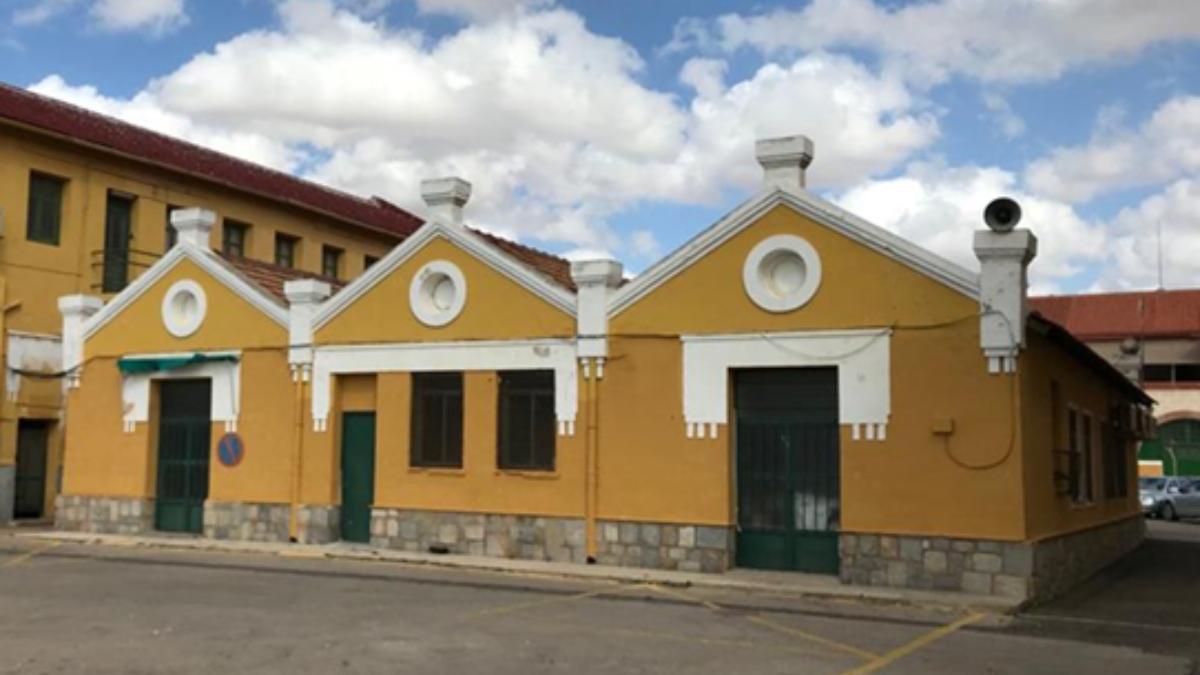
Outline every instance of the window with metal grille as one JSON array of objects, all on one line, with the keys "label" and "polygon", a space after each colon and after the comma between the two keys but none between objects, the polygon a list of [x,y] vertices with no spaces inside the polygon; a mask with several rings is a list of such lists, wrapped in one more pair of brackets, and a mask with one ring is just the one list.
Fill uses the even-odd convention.
[{"label": "window with metal grille", "polygon": [[110,190],[107,196],[103,257],[102,280],[102,293],[115,293],[124,289],[128,282],[129,274],[135,196]]},{"label": "window with metal grille", "polygon": [[498,468],[518,470],[553,470],[555,465],[555,427],[554,374],[552,370],[512,371],[499,373]]},{"label": "window with metal grille", "polygon": [[412,394],[410,464],[415,467],[443,467],[462,468],[463,376],[461,372],[445,373],[412,373]]},{"label": "window with metal grille", "polygon": [[275,238],[275,264],[281,266],[294,269],[296,261],[296,251],[298,247],[298,238],[282,233],[276,233]]},{"label": "window with metal grille", "polygon": [[335,279],[340,278],[341,261],[343,256],[343,250],[339,248],[327,245],[322,246],[322,275]]},{"label": "window with metal grille", "polygon": [[178,233],[172,223],[172,214],[183,207],[173,205],[166,205],[166,216],[164,240],[164,252],[169,251],[175,246],[178,240]]},{"label": "window with metal grille", "polygon": [[1070,463],[1069,473],[1071,490],[1070,489],[1071,500],[1077,504],[1088,504],[1092,502],[1094,494],[1093,487],[1094,457],[1092,419],[1091,415],[1072,408],[1068,412],[1068,444]]},{"label": "window with metal grille", "polygon": [[1128,496],[1129,471],[1125,432],[1117,421],[1126,409],[1118,405],[1111,411],[1109,420],[1104,424],[1102,441],[1105,493],[1106,498],[1122,498]]},{"label": "window with metal grille", "polygon": [[227,256],[237,258],[245,257],[250,225],[246,223],[226,218],[224,222],[222,240],[222,251]]},{"label": "window with metal grille", "polygon": [[30,241],[57,246],[60,242],[63,193],[66,181],[60,178],[44,174],[33,172],[30,176],[28,200],[27,227],[26,238]]}]

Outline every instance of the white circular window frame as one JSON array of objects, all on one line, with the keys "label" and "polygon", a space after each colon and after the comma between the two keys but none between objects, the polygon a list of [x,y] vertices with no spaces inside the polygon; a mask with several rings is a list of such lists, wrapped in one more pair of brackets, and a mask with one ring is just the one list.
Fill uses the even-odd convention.
[{"label": "white circular window frame", "polygon": [[[174,283],[167,291],[162,301],[161,312],[163,323],[168,332],[175,337],[182,338],[190,336],[198,330],[206,317],[207,307],[206,295],[202,287],[196,281],[185,279]],[[186,316],[180,314],[175,308],[176,301],[184,294],[190,294],[195,300],[194,309]]]},{"label": "white circular window frame", "polygon": [[[766,311],[777,313],[793,311],[805,305],[815,294],[820,284],[822,275],[821,262],[816,250],[804,239],[794,235],[782,234],[769,237],[758,243],[748,255],[743,268],[743,283],[746,293],[755,304]],[[764,282],[762,266],[770,257],[780,253],[790,253],[796,255],[802,262],[805,268],[805,277],[800,285],[786,294],[781,294]]]},{"label": "white circular window frame", "polygon": [[[415,317],[423,324],[433,327],[441,327],[451,322],[461,314],[466,301],[467,287],[465,277],[456,265],[446,260],[434,260],[422,266],[414,276],[410,285],[410,308]],[[449,280],[453,286],[454,294],[448,307],[439,307],[433,296],[435,289],[445,280]]]}]

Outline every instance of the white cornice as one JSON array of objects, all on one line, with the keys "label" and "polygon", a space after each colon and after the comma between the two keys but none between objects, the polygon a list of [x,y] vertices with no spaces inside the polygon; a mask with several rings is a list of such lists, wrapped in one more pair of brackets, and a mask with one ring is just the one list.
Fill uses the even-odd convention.
[{"label": "white cornice", "polygon": [[464,250],[501,274],[566,313],[574,315],[575,297],[566,290],[552,284],[507,254],[461,225],[448,224],[438,220],[429,220],[382,259],[323,304],[314,316],[314,330],[321,328],[373,288],[434,239],[441,237]]},{"label": "white cornice", "polygon": [[610,317],[617,315],[755,222],[773,207],[784,204],[815,221],[915,270],[972,299],[979,300],[979,276],[960,266],[861,218],[805,190],[773,187],[762,191],[737,207],[668,256],[652,266],[614,294],[609,303],[608,313]]},{"label": "white cornice", "polygon": [[87,340],[145,293],[184,259],[190,260],[223,285],[283,327],[288,325],[287,311],[262,291],[239,275],[212,250],[198,248],[185,242],[179,242],[165,255],[157,261],[144,273],[128,285],[83,324],[83,338]]}]

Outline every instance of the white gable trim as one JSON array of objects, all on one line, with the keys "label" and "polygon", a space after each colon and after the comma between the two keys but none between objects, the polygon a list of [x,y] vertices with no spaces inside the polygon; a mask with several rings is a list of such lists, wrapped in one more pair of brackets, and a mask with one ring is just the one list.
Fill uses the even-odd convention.
[{"label": "white gable trim", "polygon": [[288,312],[269,296],[236,273],[212,251],[196,247],[189,243],[180,240],[168,253],[132,282],[95,314],[85,321],[82,328],[83,340],[87,340],[138,299],[184,259],[190,260],[215,279],[280,325],[286,328],[288,324]]},{"label": "white gable trim", "polygon": [[743,203],[671,254],[652,266],[612,296],[608,311],[610,317],[617,315],[745,229],[777,205],[784,204],[815,221],[915,270],[975,300],[979,299],[979,276],[968,270],[873,224],[805,190],[774,187],[764,191]]},{"label": "white gable trim", "polygon": [[382,259],[344,288],[320,307],[313,319],[314,331],[322,327],[364,295],[434,239],[441,237],[461,248],[498,272],[566,313],[574,315],[575,299],[571,293],[547,281],[484,239],[460,225],[449,224],[438,220],[429,220]]},{"label": "white gable trim", "polygon": [[839,424],[850,425],[853,439],[884,440],[890,415],[890,328],[875,329],[789,332],[747,334],[685,335],[680,337],[683,347],[683,413],[688,438],[718,437],[718,427],[728,424],[729,398],[729,370],[734,368],[775,367],[837,366],[838,374]]},{"label": "white gable trim", "polygon": [[326,431],[332,403],[332,376],[339,374],[365,374],[395,372],[538,370],[551,368],[555,374],[555,407],[559,435],[574,435],[578,403],[578,381],[574,340],[558,339],[530,339],[532,340],[401,343],[326,346],[316,348],[313,365],[311,407],[314,431]]}]

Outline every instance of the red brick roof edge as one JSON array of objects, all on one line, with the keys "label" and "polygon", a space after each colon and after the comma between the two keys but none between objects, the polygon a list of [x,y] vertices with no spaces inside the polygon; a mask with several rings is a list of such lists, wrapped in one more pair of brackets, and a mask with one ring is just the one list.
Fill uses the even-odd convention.
[{"label": "red brick roof edge", "polygon": [[90,146],[223,185],[229,188],[325,215],[355,226],[370,229],[402,239],[416,230],[423,223],[420,218],[378,197],[366,199],[230,156],[61,101],[0,82],[0,119],[59,136],[70,142]]},{"label": "red brick roof edge", "polygon": [[1078,338],[1087,341],[1119,340],[1130,337],[1179,338],[1200,337],[1200,289],[1185,289],[1049,296],[1030,298],[1030,307],[1052,321],[1064,327]]}]

